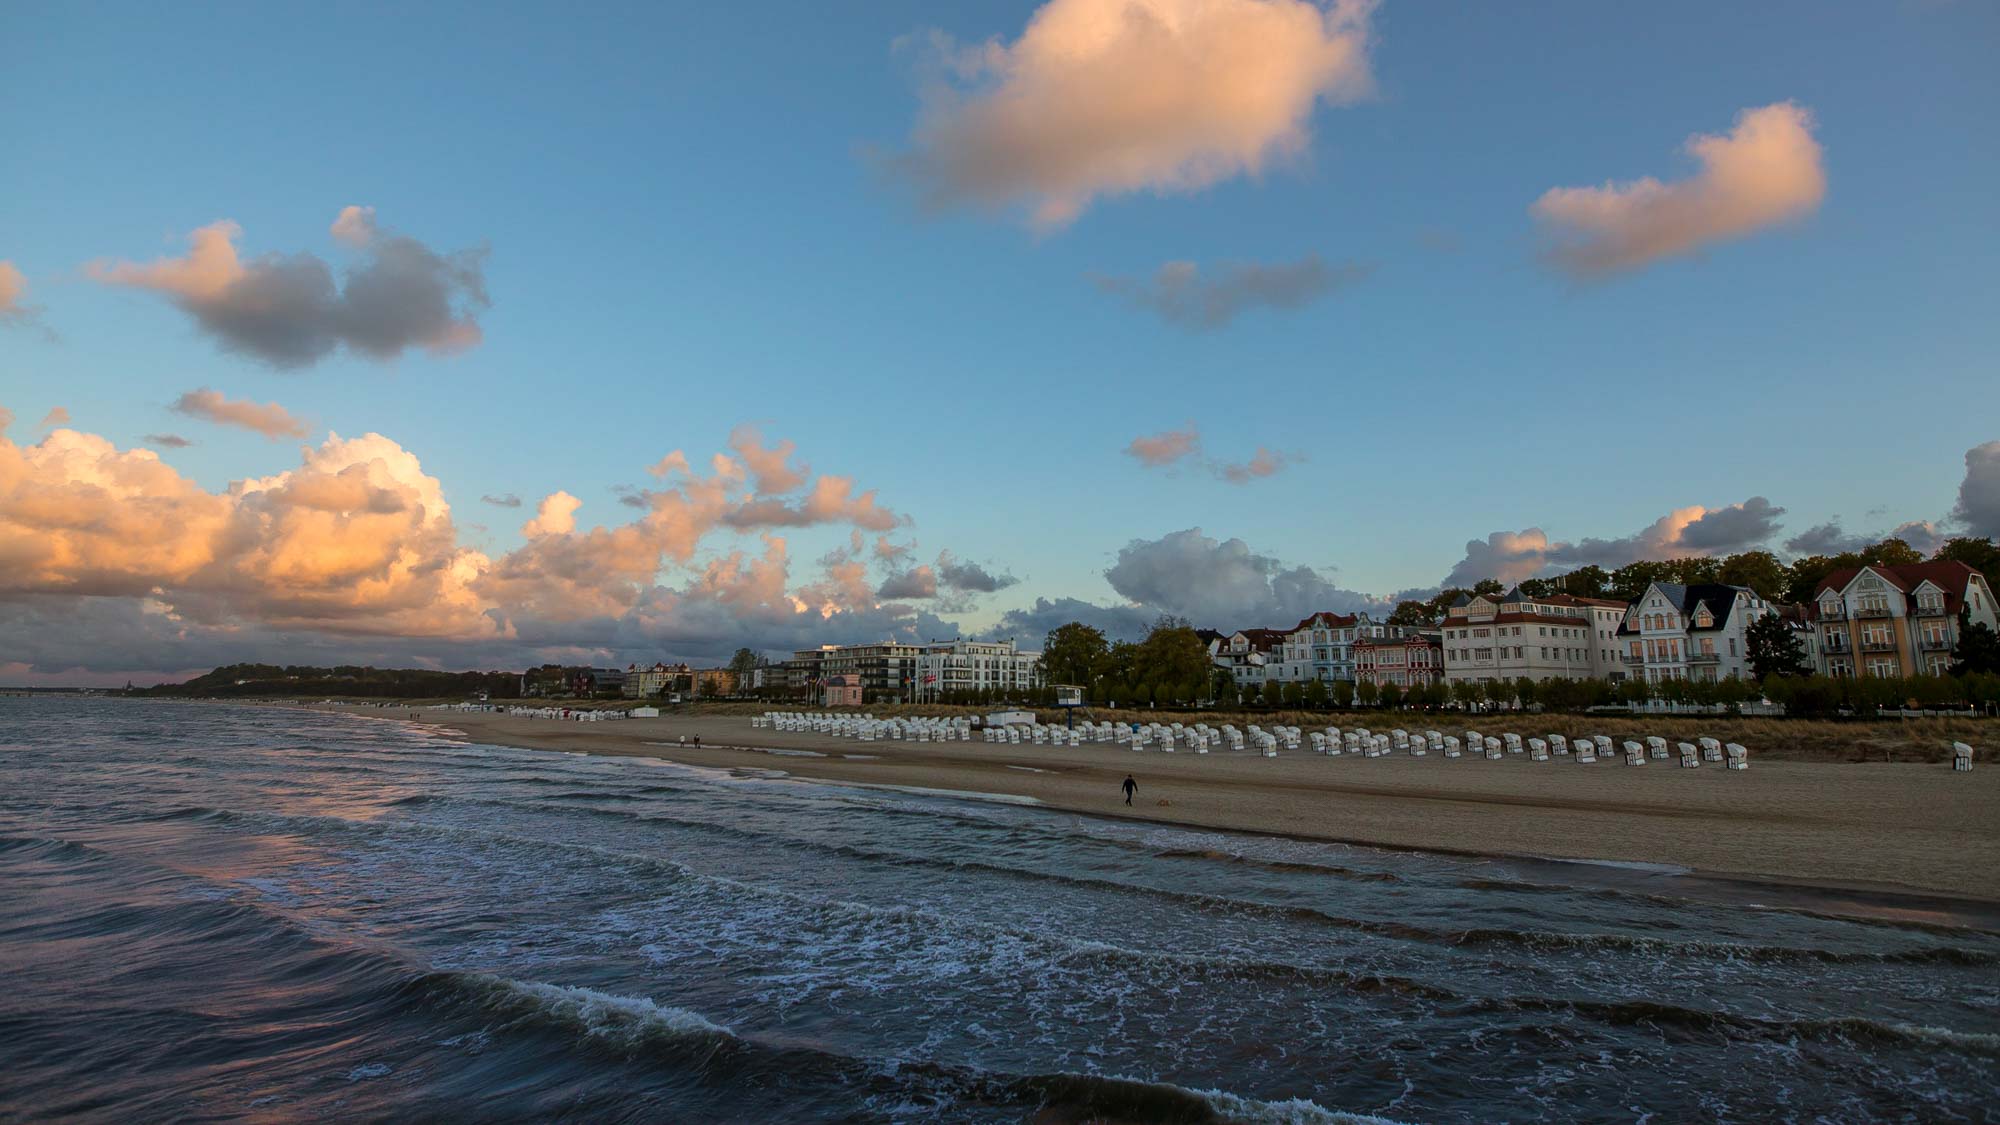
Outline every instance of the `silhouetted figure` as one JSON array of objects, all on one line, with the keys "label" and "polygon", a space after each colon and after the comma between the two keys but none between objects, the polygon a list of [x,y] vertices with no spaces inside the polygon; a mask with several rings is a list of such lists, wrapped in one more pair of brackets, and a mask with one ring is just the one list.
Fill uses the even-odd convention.
[{"label": "silhouetted figure", "polygon": [[1133,801],[1132,799],[1136,789],[1136,782],[1132,776],[1128,774],[1122,785],[1125,796],[1125,804],[1132,805]]}]

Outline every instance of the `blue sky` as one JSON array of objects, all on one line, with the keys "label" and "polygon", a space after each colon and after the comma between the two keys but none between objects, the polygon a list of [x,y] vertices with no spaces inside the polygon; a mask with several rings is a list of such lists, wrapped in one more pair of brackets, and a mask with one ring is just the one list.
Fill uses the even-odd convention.
[{"label": "blue sky", "polygon": [[[22,446],[51,407],[124,449],[167,430],[197,441],[164,457],[208,491],[298,465],[297,443],[200,423],[165,408],[194,387],[283,406],[324,433],[388,435],[444,484],[463,543],[497,556],[516,547],[535,500],[560,488],[582,499],[580,525],[631,520],[613,487],[651,485],[644,468],[674,448],[703,459],[747,421],[914,520],[897,536],[1014,574],[1021,582],[946,616],[975,628],[1038,596],[1119,602],[1102,575],[1127,544],[1192,527],[1371,594],[1436,584],[1488,532],[1543,528],[1553,539],[1630,536],[1673,509],[1769,497],[1789,534],[1836,517],[1857,534],[1950,512],[1970,448],[1994,439],[1999,179],[2000,11],[1985,3],[1416,5],[1385,0],[1367,21],[1373,96],[1311,109],[1301,152],[1197,191],[1108,193],[1060,230],[1034,230],[1017,208],[927,210],[893,167],[919,117],[925,52],[898,39],[937,27],[964,43],[1018,40],[1035,3],[643,6],[578,12],[529,7],[8,5],[0,38],[0,255],[24,273],[37,326],[0,333],[0,397]],[[354,204],[433,249],[489,246],[479,347],[379,362],[344,351],[294,371],[226,350],[160,294],[90,281],[84,263],[179,255],[195,227],[234,219],[244,254],[305,251],[339,261],[327,224]],[[1824,156],[1825,199],[1802,218],[1609,277],[1581,280],[1547,265],[1531,205],[1549,188],[1693,174],[1686,138],[1728,132],[1738,112],[1788,100],[1808,109]],[[1250,308],[1221,328],[1191,331],[1098,290],[1093,276],[1146,277],[1166,261],[1285,263],[1309,255],[1373,268],[1366,278],[1297,308]],[[1260,445],[1298,458],[1275,475],[1234,486],[1192,464],[1150,470],[1125,453],[1128,441],[1194,421],[1210,456],[1243,461]],[[828,525],[794,533],[794,575],[848,531]],[[494,509],[477,498],[509,492],[529,507]]]}]

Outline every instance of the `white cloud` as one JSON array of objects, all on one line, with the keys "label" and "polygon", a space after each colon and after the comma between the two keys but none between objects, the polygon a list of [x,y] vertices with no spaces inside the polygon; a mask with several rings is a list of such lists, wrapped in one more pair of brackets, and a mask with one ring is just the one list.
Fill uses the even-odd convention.
[{"label": "white cloud", "polygon": [[1812,134],[1812,116],[1804,108],[1786,101],[1741,112],[1728,136],[1696,135],[1685,146],[1701,166],[1698,174],[1670,184],[1648,177],[1633,182],[1549,190],[1530,208],[1552,237],[1550,259],[1562,269],[1589,278],[1635,268],[1805,216],[1818,208],[1827,190],[1820,146]]},{"label": "white cloud", "polygon": [[936,205],[1026,206],[1032,223],[1043,230],[1067,225],[1096,198],[1139,191],[1192,192],[1263,168],[1306,148],[1309,117],[1318,103],[1345,104],[1369,94],[1368,0],[1337,0],[1328,8],[1307,0],[1051,0],[1034,13],[1018,41],[962,48],[938,32],[929,38],[937,68],[909,151],[898,163]]}]

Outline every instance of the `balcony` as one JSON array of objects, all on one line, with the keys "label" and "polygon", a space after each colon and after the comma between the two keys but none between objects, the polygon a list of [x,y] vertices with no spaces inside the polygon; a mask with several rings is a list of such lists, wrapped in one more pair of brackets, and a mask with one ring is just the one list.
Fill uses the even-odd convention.
[{"label": "balcony", "polygon": [[1955,640],[1948,636],[1933,637],[1927,636],[1920,639],[1920,647],[1926,651],[1949,651],[1955,647]]},{"label": "balcony", "polygon": [[1819,619],[1825,621],[1843,621],[1847,619],[1847,613],[1844,606],[1829,606],[1822,604],[1818,611]]},{"label": "balcony", "polygon": [[1861,649],[1866,652],[1877,653],[1890,653],[1896,651],[1896,645],[1893,639],[1886,640],[1864,640],[1861,645]]},{"label": "balcony", "polygon": [[1854,616],[1858,618],[1887,618],[1891,616],[1891,611],[1886,607],[1859,607],[1854,612]]},{"label": "balcony", "polygon": [[1689,664],[1719,664],[1720,654],[1713,652],[1690,652],[1686,658]]},{"label": "balcony", "polygon": [[1644,663],[1644,659],[1643,655],[1627,652],[1620,655],[1620,660],[1627,664],[1636,665],[1640,665]]},{"label": "balcony", "polygon": [[1927,604],[1919,603],[1914,611],[1915,616],[1922,617],[1942,617],[1947,616],[1947,612],[1943,604]]},{"label": "balcony", "polygon": [[1852,651],[1852,646],[1847,636],[1843,634],[1831,634],[1822,639],[1821,650],[1827,653],[1847,653]]}]

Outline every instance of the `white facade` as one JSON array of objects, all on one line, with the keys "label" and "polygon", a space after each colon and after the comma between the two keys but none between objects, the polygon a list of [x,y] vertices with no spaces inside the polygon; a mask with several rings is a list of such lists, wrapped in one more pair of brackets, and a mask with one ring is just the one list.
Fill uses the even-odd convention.
[{"label": "white facade", "polygon": [[1041,685],[1040,652],[1018,652],[1013,642],[954,641],[949,643],[928,646],[917,661],[917,699],[936,700],[946,693],[984,690],[1001,694],[1020,692]]},{"label": "white facade", "polygon": [[1563,595],[1533,598],[1516,588],[1502,595],[1462,595],[1448,611],[1442,626],[1446,683],[1595,678],[1603,615],[1614,611],[1609,603]]},{"label": "white facade", "polygon": [[1697,680],[1713,682],[1732,677],[1751,678],[1746,631],[1755,620],[1776,613],[1778,609],[1750,588],[1711,583],[1690,585],[1654,582],[1629,609],[1618,632],[1621,659],[1629,675],[1652,682],[1668,680]]}]

